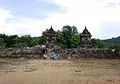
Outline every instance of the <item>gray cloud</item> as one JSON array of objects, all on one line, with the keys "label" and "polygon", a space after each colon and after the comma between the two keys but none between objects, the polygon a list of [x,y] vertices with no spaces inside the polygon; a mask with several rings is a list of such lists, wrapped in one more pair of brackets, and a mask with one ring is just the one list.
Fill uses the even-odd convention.
[{"label": "gray cloud", "polygon": [[109,7],[114,8],[118,6],[120,6],[120,2],[110,2],[106,5],[105,6],[105,7]]},{"label": "gray cloud", "polygon": [[23,18],[25,17],[39,19],[43,19],[49,17],[49,14],[51,13],[55,13],[59,12],[57,13],[63,12],[65,11],[61,9],[61,7],[55,4],[47,2],[48,1],[42,0],[38,1],[34,0],[8,0],[2,1],[0,0],[0,7],[4,8],[9,9],[14,16],[19,17],[23,17]]}]

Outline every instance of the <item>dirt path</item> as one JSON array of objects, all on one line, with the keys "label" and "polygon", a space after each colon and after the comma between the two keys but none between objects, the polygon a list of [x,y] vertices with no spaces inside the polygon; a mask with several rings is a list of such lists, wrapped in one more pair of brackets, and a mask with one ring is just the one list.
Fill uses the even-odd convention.
[{"label": "dirt path", "polygon": [[120,84],[120,60],[79,60],[75,61],[71,60],[55,60],[57,61],[49,60],[41,60],[37,59],[31,60],[33,59],[18,61],[20,60],[12,60],[10,59],[9,61],[7,60],[0,59],[0,84]]}]

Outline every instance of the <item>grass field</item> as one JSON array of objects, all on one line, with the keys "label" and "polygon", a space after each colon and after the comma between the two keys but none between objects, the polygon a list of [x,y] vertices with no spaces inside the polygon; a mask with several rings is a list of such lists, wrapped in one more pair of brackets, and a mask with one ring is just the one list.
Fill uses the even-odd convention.
[{"label": "grass field", "polygon": [[79,60],[49,60],[31,59],[0,59],[0,84],[120,84],[120,60],[116,59],[91,59],[87,60],[83,59]]}]

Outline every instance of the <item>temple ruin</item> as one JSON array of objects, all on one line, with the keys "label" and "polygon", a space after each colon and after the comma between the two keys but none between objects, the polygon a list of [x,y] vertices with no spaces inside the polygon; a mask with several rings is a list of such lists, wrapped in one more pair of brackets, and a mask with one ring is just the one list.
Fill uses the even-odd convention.
[{"label": "temple ruin", "polygon": [[80,48],[95,48],[95,46],[96,45],[92,44],[91,39],[92,35],[91,34],[87,29],[85,25],[85,28],[81,34],[80,35]]},{"label": "temple ruin", "polygon": [[45,44],[47,48],[55,48],[57,46],[57,42],[56,33],[53,29],[52,26],[51,27],[48,31],[46,35],[46,37]]}]

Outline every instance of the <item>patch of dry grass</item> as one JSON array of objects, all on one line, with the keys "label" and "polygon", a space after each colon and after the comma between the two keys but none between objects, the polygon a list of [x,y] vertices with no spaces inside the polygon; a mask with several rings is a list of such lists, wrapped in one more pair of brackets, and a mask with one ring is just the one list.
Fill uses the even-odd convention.
[{"label": "patch of dry grass", "polygon": [[[87,60],[83,59],[79,60],[49,60],[31,59],[24,60],[18,59],[0,59],[0,84],[120,84],[120,60],[118,59],[109,59],[111,60],[103,59],[91,59]],[[5,73],[6,71],[6,75]]]}]

